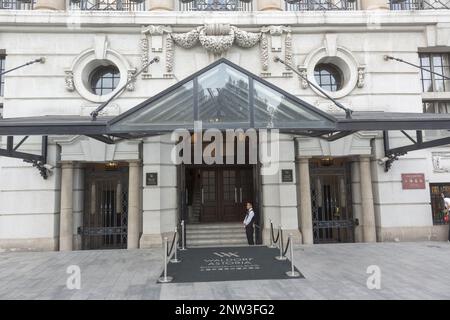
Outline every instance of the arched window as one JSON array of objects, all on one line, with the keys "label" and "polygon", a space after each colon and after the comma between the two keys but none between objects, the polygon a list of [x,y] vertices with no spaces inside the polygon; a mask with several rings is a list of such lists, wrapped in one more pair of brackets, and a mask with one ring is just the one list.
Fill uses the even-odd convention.
[{"label": "arched window", "polygon": [[325,90],[334,92],[342,89],[343,83],[343,76],[341,70],[333,64],[327,63],[320,63],[315,66],[314,71],[315,78],[318,85]]},{"label": "arched window", "polygon": [[111,65],[107,66],[102,66],[97,68],[91,73],[90,80],[91,91],[97,95],[105,95],[115,90],[119,83],[120,79],[120,74],[119,70],[116,66]]}]

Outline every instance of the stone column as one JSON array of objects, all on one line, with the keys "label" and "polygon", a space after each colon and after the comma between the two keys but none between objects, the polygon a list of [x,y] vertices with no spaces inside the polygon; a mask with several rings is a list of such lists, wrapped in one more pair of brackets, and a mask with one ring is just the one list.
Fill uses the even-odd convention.
[{"label": "stone column", "polygon": [[355,220],[358,219],[359,225],[354,227],[355,242],[363,242],[362,221],[363,221],[361,205],[361,195],[360,174],[359,161],[352,160],[351,165],[351,171],[352,193],[353,219]]},{"label": "stone column", "polygon": [[140,162],[129,162],[129,176],[128,199],[128,224],[127,249],[136,249],[139,247],[140,225],[140,215],[139,217],[140,209],[140,172],[141,166]]},{"label": "stone column", "polygon": [[300,208],[300,229],[302,234],[303,244],[313,244],[312,212],[311,199],[310,183],[309,162],[309,158],[305,157],[300,157],[298,160],[299,166],[298,175],[300,200],[299,210]]},{"label": "stone column", "polygon": [[37,0],[35,5],[34,6],[34,10],[62,10],[62,11],[66,10],[66,1],[64,0]]},{"label": "stone column", "polygon": [[73,250],[73,171],[73,162],[62,162],[61,185],[61,197],[60,220],[59,247],[59,251],[69,251]]},{"label": "stone column", "polygon": [[73,250],[82,250],[82,236],[77,233],[78,228],[83,226],[84,201],[85,197],[84,196],[85,192],[84,187],[84,169],[81,163],[76,163],[74,166],[74,176],[73,203],[73,233],[74,231],[73,239]]},{"label": "stone column", "polygon": [[389,10],[389,0],[361,0],[361,9],[364,10]]},{"label": "stone column", "polygon": [[256,6],[258,11],[280,11],[284,10],[284,1],[282,0],[253,0],[256,2]]},{"label": "stone column", "polygon": [[376,242],[375,215],[373,198],[372,183],[370,167],[370,158],[367,156],[360,156],[360,172],[361,194],[362,217],[363,219],[362,224],[363,234],[363,238],[364,242]]},{"label": "stone column", "polygon": [[173,11],[174,9],[174,1],[180,1],[178,0],[149,0],[149,9],[147,10],[154,11]]}]

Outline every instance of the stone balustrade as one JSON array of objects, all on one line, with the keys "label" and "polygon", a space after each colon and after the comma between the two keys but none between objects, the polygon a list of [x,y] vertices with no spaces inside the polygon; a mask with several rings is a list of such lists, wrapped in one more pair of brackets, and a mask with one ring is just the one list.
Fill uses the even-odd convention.
[{"label": "stone balustrade", "polygon": [[[331,2],[326,5],[321,0],[309,0],[296,3],[289,3],[284,0],[253,0],[253,5],[243,2],[243,5],[224,5],[225,11],[247,11],[251,10],[266,11],[279,11],[288,10],[292,11],[323,10],[353,10],[357,9],[366,10],[389,10],[391,6],[391,10],[417,10],[424,9],[420,4],[422,0],[405,0],[404,3],[414,1],[414,6],[406,6],[400,5],[404,2],[397,2],[390,4],[390,0],[361,0],[359,9],[356,5],[356,0],[340,0],[337,2]],[[107,8],[102,7],[95,1],[96,5],[89,7],[90,0],[71,0],[73,1],[69,7],[70,9],[91,10],[110,10],[133,11],[141,11],[145,10],[154,11],[193,10],[199,11],[206,10],[223,10],[221,9],[212,9],[207,6],[205,7],[188,5],[191,3],[176,3],[177,0],[129,0],[117,1],[115,5],[105,1]],[[2,9],[22,9],[27,10],[31,9],[40,10],[66,10],[66,0],[34,0],[35,4],[25,1],[16,0],[17,4],[13,7],[9,8],[5,7]],[[231,0],[215,0],[219,2],[226,2]],[[443,10],[450,8],[440,6]],[[210,2],[204,0],[205,4]]]}]

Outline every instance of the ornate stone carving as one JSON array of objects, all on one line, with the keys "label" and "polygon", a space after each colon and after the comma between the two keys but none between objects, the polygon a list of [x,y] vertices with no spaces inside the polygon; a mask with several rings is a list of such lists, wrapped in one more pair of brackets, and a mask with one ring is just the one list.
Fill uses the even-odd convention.
[{"label": "ornate stone carving", "polygon": [[168,33],[172,32],[170,26],[154,25],[149,25],[151,26],[144,27],[141,32],[146,35],[149,34],[151,38],[151,51],[154,52],[162,52],[163,50],[163,37],[164,33]]},{"label": "ornate stone carving", "polygon": [[268,69],[269,58],[268,51],[268,41],[266,32],[261,34],[260,49],[260,56],[262,68],[263,71],[267,71]]},{"label": "ornate stone carving", "polygon": [[[291,32],[289,32],[286,34],[285,41],[285,61],[287,65],[292,66],[293,66],[293,58],[292,41],[292,37]],[[286,70],[290,70],[287,66],[286,69]]]},{"label": "ornate stone carving", "polygon": [[358,67],[358,74],[357,87],[360,88],[364,87],[365,83],[365,67]]},{"label": "ornate stone carving", "polygon": [[309,85],[307,81],[306,82],[307,76],[307,68],[298,66],[300,67],[297,68],[300,73],[301,73],[302,77],[299,77],[300,82],[302,90],[308,88]]},{"label": "ornate stone carving", "polygon": [[[144,35],[142,39],[141,37],[140,43],[141,53],[141,65],[143,66],[147,65],[148,61],[148,56],[149,52],[148,51],[149,46],[148,40],[146,35]],[[143,71],[144,73],[148,73],[148,67],[146,67]]]},{"label": "ornate stone carving", "polygon": [[173,72],[174,60],[173,43],[173,40],[171,36],[169,34],[166,39],[166,56],[165,63],[166,71],[167,73],[171,73]]},{"label": "ornate stone carving", "polygon": [[74,76],[72,71],[68,70],[66,71],[65,72],[66,76],[65,77],[65,82],[66,90],[70,92],[72,92],[75,90],[74,81]]},{"label": "ornate stone carving", "polygon": [[230,29],[232,28],[229,24],[219,23],[214,23],[212,24],[207,24],[202,28],[207,36],[220,36],[227,35],[230,33]]},{"label": "ornate stone carving", "polygon": [[134,76],[136,72],[136,69],[131,69],[127,71],[127,82],[130,82],[127,85],[126,89],[129,91],[134,91],[135,89],[135,80],[136,80]]},{"label": "ornate stone carving", "polygon": [[158,35],[162,35],[165,33],[169,33],[171,32],[171,28],[167,26],[159,25],[152,25],[142,28],[142,33],[145,34]]},{"label": "ornate stone carving", "polygon": [[281,26],[267,26],[261,28],[261,32],[264,33],[269,33],[271,36],[271,51],[274,52],[281,52],[282,50],[282,46],[281,35],[285,32],[291,32],[291,30],[289,27]]},{"label": "ornate stone carving", "polygon": [[450,172],[450,153],[448,152],[433,152],[432,155],[433,172],[437,173],[441,173]]},{"label": "ornate stone carving", "polygon": [[234,42],[238,47],[250,48],[256,45],[260,41],[261,35],[260,33],[255,33],[243,31],[236,27],[225,24],[211,24],[199,27],[187,33],[170,33],[174,43],[186,49],[194,47],[200,40],[201,45],[207,50],[216,54],[221,54],[229,49]]},{"label": "ornate stone carving", "polygon": [[199,39],[201,44],[206,50],[211,52],[215,54],[221,54],[227,51],[232,45],[234,41],[234,30],[230,28],[228,34],[224,35],[206,35],[205,28],[200,30]]},{"label": "ornate stone carving", "polygon": [[171,33],[170,35],[175,43],[180,46],[187,49],[194,47],[197,43],[199,39],[199,34],[202,27],[199,27],[195,29],[186,33]]},{"label": "ornate stone carving", "polygon": [[291,31],[289,27],[281,26],[269,26],[267,27],[263,27],[261,31],[264,32],[268,32],[273,36],[280,36],[284,33],[282,32],[289,32]]},{"label": "ornate stone carving", "polygon": [[[268,33],[272,38],[272,52],[278,52],[282,51],[283,44],[281,40],[281,35],[287,32],[284,43],[285,51],[285,60],[288,64],[293,65],[292,37],[290,28],[283,26],[269,26],[261,28],[261,32],[247,32],[228,24],[218,23],[200,26],[186,33],[173,33],[169,27],[161,26],[149,26],[143,29],[142,33],[152,35],[152,50],[154,52],[153,37],[161,37],[165,32],[167,35],[165,46],[166,72],[169,74],[173,72],[174,56],[175,44],[183,48],[188,49],[192,48],[200,43],[205,50],[216,55],[221,55],[231,48],[233,43],[242,48],[250,48],[256,46],[259,42],[260,48],[260,56],[262,68],[264,74],[271,75],[267,72],[269,65],[269,48]],[[142,64],[148,62],[149,41],[141,40],[142,55]],[[284,72],[283,76],[290,76],[292,75]],[[164,51],[161,44],[160,51]]]},{"label": "ornate stone carving", "polygon": [[244,31],[239,29],[235,27],[231,27],[234,29],[235,35],[235,42],[239,47],[246,48],[250,48],[254,46],[260,41],[261,37],[261,33],[253,33]]}]

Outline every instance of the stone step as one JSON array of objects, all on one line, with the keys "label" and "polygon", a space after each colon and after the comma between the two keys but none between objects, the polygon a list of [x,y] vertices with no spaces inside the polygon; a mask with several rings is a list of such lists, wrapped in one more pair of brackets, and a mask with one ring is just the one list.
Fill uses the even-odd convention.
[{"label": "stone step", "polygon": [[216,234],[218,233],[194,233],[196,234],[188,233],[186,235],[186,240],[205,239],[246,239],[246,237],[245,233],[241,231],[240,233],[235,232]]},{"label": "stone step", "polygon": [[242,227],[234,229],[225,229],[218,231],[214,229],[196,229],[188,230],[186,231],[186,235],[209,235],[213,237],[215,236],[224,235],[236,235],[245,234],[245,229]]},{"label": "stone step", "polygon": [[193,245],[189,247],[193,248],[206,248],[223,247],[241,247],[248,246],[247,241],[244,245],[244,243],[238,243],[232,244],[228,243],[222,244],[209,244]]},{"label": "stone step", "polygon": [[198,224],[186,224],[186,229],[187,231],[194,230],[204,230],[208,229],[210,230],[221,231],[231,229],[242,229],[243,227],[242,223],[200,223]]},{"label": "stone step", "polygon": [[242,223],[212,223],[186,224],[186,245],[196,247],[208,246],[243,245],[247,245],[247,241],[244,229]]},{"label": "stone step", "polygon": [[219,245],[247,245],[247,241],[246,240],[238,239],[197,239],[193,240],[187,241],[187,246],[190,247],[210,246]]}]

